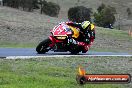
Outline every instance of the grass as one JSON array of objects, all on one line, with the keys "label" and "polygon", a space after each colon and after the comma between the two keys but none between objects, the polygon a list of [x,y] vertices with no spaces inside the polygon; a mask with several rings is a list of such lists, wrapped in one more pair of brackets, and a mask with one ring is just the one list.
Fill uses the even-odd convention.
[{"label": "grass", "polygon": [[19,43],[15,42],[5,41],[0,41],[0,47],[3,48],[33,48],[37,46],[37,44],[35,43],[21,43],[17,42]]},{"label": "grass", "polygon": [[[117,57],[72,57],[62,58],[59,57],[55,58],[44,58],[28,59],[22,60],[18,59],[14,60],[10,60],[0,59],[0,88],[128,88],[126,87],[130,88],[132,86],[128,84],[127,85],[119,84],[91,84],[81,85],[77,84],[76,80],[75,80],[77,73],[77,67],[80,65],[85,66],[87,73],[97,73],[101,74],[101,73],[105,74],[112,73],[125,73],[129,71],[130,71],[131,64],[128,63],[124,68],[117,68],[124,65],[126,61],[131,61],[132,58],[130,57],[121,57],[123,58]],[[119,59],[124,61],[123,65],[117,62],[115,63],[110,63],[114,61],[119,61]],[[115,67],[113,66],[118,65]]]},{"label": "grass", "polygon": [[[129,36],[127,31],[119,30],[115,29],[111,29],[105,28],[97,27],[98,31],[97,29],[97,33],[104,36],[108,38],[111,37],[109,38],[113,38],[121,40],[126,40],[130,41],[132,38],[132,37]],[[100,30],[100,31],[99,32],[99,30]]]},{"label": "grass", "polygon": [[132,52],[131,50],[132,48],[131,44],[132,42],[132,37],[128,35],[127,31],[118,30],[114,29],[103,28],[97,27],[96,30],[96,37],[93,47],[90,48],[97,51],[105,51],[120,52],[130,52],[128,53]]}]

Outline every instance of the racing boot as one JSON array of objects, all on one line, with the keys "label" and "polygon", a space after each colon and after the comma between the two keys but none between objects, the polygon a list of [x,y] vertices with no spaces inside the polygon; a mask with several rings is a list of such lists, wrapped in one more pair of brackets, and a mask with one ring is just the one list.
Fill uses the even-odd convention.
[{"label": "racing boot", "polygon": [[85,45],[83,50],[82,53],[85,53],[89,50],[90,46],[89,45]]},{"label": "racing boot", "polygon": [[68,40],[68,44],[72,44],[76,45],[77,43],[77,41],[75,39],[71,38],[69,39]]},{"label": "racing boot", "polygon": [[78,45],[83,47],[82,53],[85,53],[89,50],[90,46],[90,45],[83,42],[78,42]]}]

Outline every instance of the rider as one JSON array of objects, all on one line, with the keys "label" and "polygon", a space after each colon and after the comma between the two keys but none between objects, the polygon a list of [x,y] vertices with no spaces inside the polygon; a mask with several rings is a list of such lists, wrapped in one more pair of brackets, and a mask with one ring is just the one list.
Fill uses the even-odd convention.
[{"label": "rider", "polygon": [[[84,46],[84,50],[83,52],[85,53],[86,52],[89,50],[90,46],[93,42],[95,38],[95,34],[94,25],[88,21],[83,21],[82,23],[70,22],[66,22],[67,25],[75,27],[78,29],[79,29],[80,33],[79,39],[80,37],[81,41],[77,41],[72,38],[72,37],[68,40],[70,40],[70,43],[75,44],[82,46]],[[87,45],[85,46],[83,45]]]}]

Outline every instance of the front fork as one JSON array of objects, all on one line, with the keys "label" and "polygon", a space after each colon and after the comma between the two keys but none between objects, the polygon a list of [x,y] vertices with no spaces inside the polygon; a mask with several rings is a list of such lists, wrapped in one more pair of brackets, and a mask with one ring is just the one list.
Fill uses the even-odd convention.
[{"label": "front fork", "polygon": [[56,43],[61,42],[63,41],[61,41],[56,39],[52,36],[49,36],[49,39],[53,42],[49,45],[51,48],[55,46]]},{"label": "front fork", "polygon": [[54,47],[55,44],[55,40],[53,36],[49,36],[49,38],[51,41],[52,43],[48,46],[50,47]]}]

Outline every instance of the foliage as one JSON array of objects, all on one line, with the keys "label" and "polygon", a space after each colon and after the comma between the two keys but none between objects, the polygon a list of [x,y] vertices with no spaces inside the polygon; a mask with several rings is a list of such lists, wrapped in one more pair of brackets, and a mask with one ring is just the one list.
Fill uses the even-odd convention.
[{"label": "foliage", "polygon": [[3,4],[4,6],[8,6],[13,8],[17,8],[17,9],[21,8],[25,11],[33,11],[35,9],[39,9],[41,5],[41,10],[40,8],[41,12],[41,13],[45,13],[47,15],[56,17],[57,16],[58,16],[60,8],[60,6],[56,4],[51,2],[47,2],[44,0],[3,0]]},{"label": "foliage", "polygon": [[116,13],[116,9],[115,8],[110,6],[106,6],[103,4],[100,6],[99,6],[97,10],[98,10],[98,13],[94,13],[95,23],[99,26],[104,27],[108,27],[110,24],[113,25],[115,21],[115,16],[114,16]]},{"label": "foliage", "polygon": [[51,2],[41,1],[41,14],[44,13],[47,15],[54,17],[57,17],[59,13],[60,7],[60,6],[55,3]]},{"label": "foliage", "polygon": [[105,4],[102,3],[97,9],[98,12],[100,12],[105,8]]},{"label": "foliage", "polygon": [[90,17],[90,16],[92,12],[91,8],[87,8],[83,6],[78,6],[70,8],[69,7],[68,14],[68,19],[75,22],[81,22],[87,20],[91,20]]},{"label": "foliage", "polygon": [[33,9],[37,7],[38,1],[39,0],[3,0],[3,4],[4,6],[8,6],[14,8],[23,8],[23,10],[29,11],[33,11]]},{"label": "foliage", "polygon": [[129,8],[127,8],[127,11],[126,9],[128,17],[130,18],[132,14],[131,9]]}]

